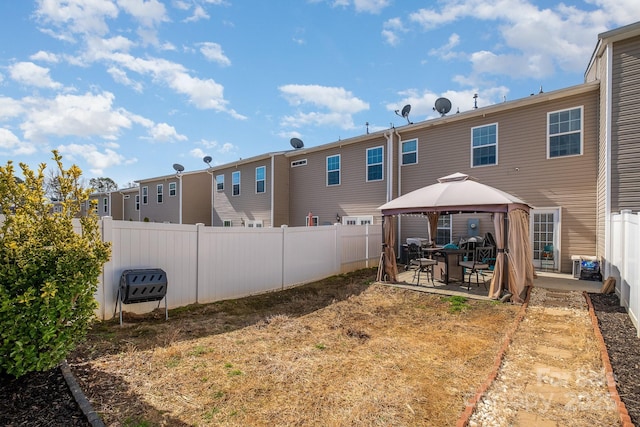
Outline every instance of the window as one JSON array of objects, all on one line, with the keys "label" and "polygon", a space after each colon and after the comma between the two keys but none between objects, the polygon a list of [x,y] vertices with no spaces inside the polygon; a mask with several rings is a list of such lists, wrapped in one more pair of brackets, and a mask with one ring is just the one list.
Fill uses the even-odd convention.
[{"label": "window", "polygon": [[297,167],[307,165],[307,159],[300,159],[302,160],[292,161],[291,163],[291,167]]},{"label": "window", "polygon": [[142,204],[144,205],[148,204],[148,188],[149,187],[145,186],[143,187],[142,188]]},{"label": "window", "polygon": [[223,191],[224,189],[224,175],[222,174],[216,176],[216,190],[219,191]]},{"label": "window", "polygon": [[140,195],[135,195],[135,210],[138,211],[140,210]]},{"label": "window", "polygon": [[310,225],[309,222],[309,216],[307,215],[305,219],[305,225],[308,226],[318,226],[319,222],[319,217],[317,216],[312,216],[312,221]]},{"label": "window", "polygon": [[108,213],[108,199],[109,198],[105,197],[103,199],[103,213]]},{"label": "window", "polygon": [[327,170],[326,185],[329,186],[340,185],[340,155],[336,155],[332,156],[328,156],[326,159]]},{"label": "window", "polygon": [[173,182],[169,183],[169,196],[172,197],[176,196],[177,190],[177,186],[176,182]]},{"label": "window", "polygon": [[489,125],[471,128],[472,163],[472,167],[484,166],[497,164],[497,158],[498,126],[497,123]]},{"label": "window", "polygon": [[571,109],[548,113],[548,158],[576,155],[582,154],[582,107]]},{"label": "window", "polygon": [[367,181],[379,181],[383,179],[383,146],[367,149],[366,159],[367,165]]},{"label": "window", "polygon": [[223,223],[223,227],[232,227],[232,221],[230,220],[224,220]]},{"label": "window", "polygon": [[265,180],[266,168],[265,166],[261,166],[256,168],[256,193],[264,193],[265,191]]},{"label": "window", "polygon": [[412,139],[414,140],[403,141],[401,147],[402,153],[402,165],[417,164],[417,139]]},{"label": "window", "polygon": [[342,219],[342,224],[345,225],[369,225],[373,224],[373,216],[343,216]]},{"label": "window", "polygon": [[157,202],[158,204],[163,203],[163,184],[158,184],[157,187]]},{"label": "window", "polygon": [[241,179],[240,171],[236,171],[232,173],[232,196],[236,196],[240,195],[240,177]]},{"label": "window", "polygon": [[436,245],[443,246],[451,242],[451,215],[440,215],[438,218],[438,222],[436,240]]},{"label": "window", "polygon": [[245,227],[248,228],[262,228],[263,226],[263,221],[261,220],[247,220],[245,223]]}]

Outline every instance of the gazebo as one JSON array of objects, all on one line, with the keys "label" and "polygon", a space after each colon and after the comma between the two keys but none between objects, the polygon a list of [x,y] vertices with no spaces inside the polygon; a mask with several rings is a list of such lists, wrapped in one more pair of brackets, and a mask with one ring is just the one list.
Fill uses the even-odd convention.
[{"label": "gazebo", "polygon": [[388,279],[394,283],[397,279],[397,266],[394,246],[396,242],[394,216],[406,214],[423,214],[428,218],[430,235],[435,236],[439,214],[446,214],[488,212],[493,214],[496,245],[496,261],[493,276],[489,290],[489,298],[500,299],[504,290],[508,290],[512,295],[511,299],[515,302],[523,302],[528,287],[533,285],[534,268],[531,256],[531,247],[529,237],[529,205],[515,196],[490,186],[483,184],[466,174],[455,173],[438,179],[437,183],[416,190],[399,197],[379,207],[383,216],[384,242],[384,270]]}]

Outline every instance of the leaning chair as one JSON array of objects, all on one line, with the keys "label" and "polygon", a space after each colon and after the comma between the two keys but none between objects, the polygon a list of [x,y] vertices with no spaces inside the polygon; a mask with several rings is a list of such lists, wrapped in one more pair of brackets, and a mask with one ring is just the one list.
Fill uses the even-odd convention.
[{"label": "leaning chair", "polygon": [[476,281],[476,285],[479,286],[480,282],[480,277],[482,277],[483,286],[487,289],[484,273],[491,269],[491,264],[493,253],[493,247],[489,246],[477,247],[474,252],[473,256],[473,260],[459,262],[459,265],[465,268],[469,276],[467,284],[467,290],[469,290],[471,285],[471,278],[475,273]]}]

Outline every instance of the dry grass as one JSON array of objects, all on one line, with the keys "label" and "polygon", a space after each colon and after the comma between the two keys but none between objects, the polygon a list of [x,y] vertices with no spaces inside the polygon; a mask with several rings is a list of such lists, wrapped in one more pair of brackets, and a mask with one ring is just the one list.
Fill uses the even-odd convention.
[{"label": "dry grass", "polygon": [[376,271],[365,270],[282,292],[173,311],[169,320],[139,319],[122,329],[114,321],[98,325],[72,361],[72,366],[94,406],[109,426],[175,425],[290,426],[303,425],[343,426],[348,425],[419,425],[442,426],[454,425],[467,400],[487,376],[506,330],[517,313],[518,306],[468,300],[461,311],[451,310],[451,301],[438,296],[380,285],[370,285]]}]

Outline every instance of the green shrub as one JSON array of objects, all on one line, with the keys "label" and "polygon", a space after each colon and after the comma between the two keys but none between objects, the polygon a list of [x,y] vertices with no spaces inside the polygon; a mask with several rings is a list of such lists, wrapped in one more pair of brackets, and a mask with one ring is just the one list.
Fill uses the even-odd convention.
[{"label": "green shrub", "polygon": [[80,185],[81,170],[74,165],[65,171],[58,153],[53,151],[58,173],[60,211],[55,212],[45,196],[44,183],[45,164],[41,164],[37,172],[32,171],[26,164],[20,164],[25,181],[16,178],[12,161],[0,169],[0,208],[5,217],[0,232],[0,372],[18,377],[32,371],[44,371],[52,368],[62,361],[85,335],[92,321],[97,304],[94,297],[102,267],[110,255],[109,245],[102,242],[97,220],[92,208],[89,214],[80,218],[80,230],[74,231],[73,218],[79,216],[82,204],[87,201],[90,191]]}]

